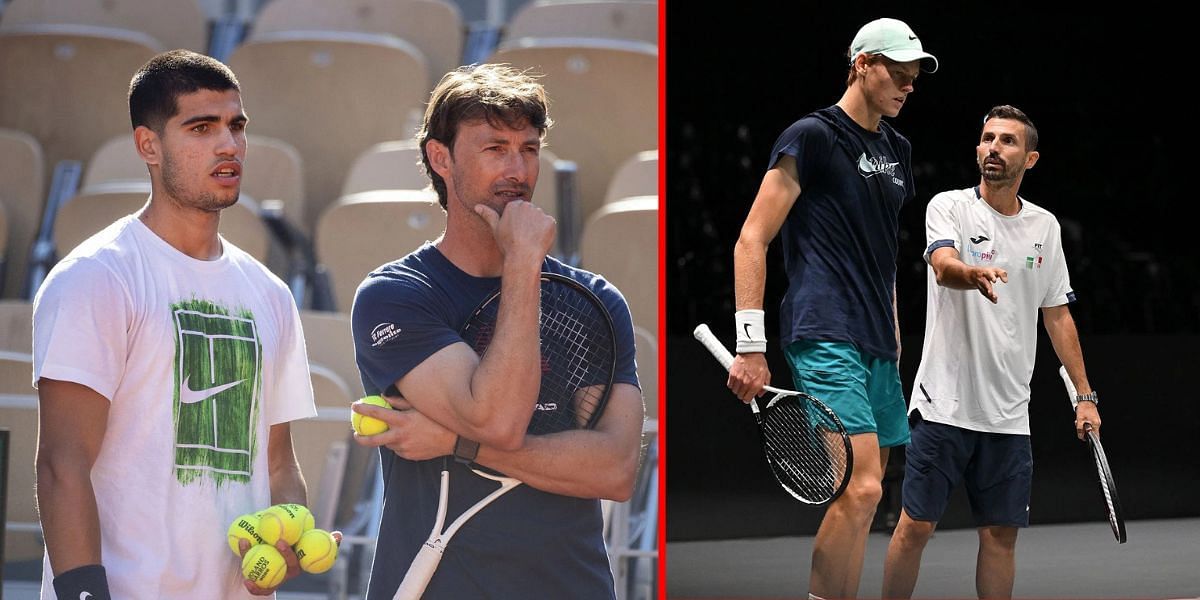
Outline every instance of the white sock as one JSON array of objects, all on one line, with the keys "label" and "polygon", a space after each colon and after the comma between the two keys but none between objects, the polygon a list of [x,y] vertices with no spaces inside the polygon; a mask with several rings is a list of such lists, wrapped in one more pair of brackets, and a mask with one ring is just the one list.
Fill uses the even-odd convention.
[{"label": "white sock", "polygon": [[808,595],[808,600],[826,600],[810,592]]}]

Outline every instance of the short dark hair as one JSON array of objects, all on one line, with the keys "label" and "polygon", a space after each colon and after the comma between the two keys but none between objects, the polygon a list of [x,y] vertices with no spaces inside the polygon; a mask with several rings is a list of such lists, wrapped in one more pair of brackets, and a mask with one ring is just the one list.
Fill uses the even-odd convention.
[{"label": "short dark hair", "polygon": [[416,137],[421,150],[422,162],[443,209],[447,209],[447,189],[444,179],[432,169],[426,147],[429,140],[438,140],[452,151],[460,123],[485,120],[493,126],[520,127],[527,123],[537,129],[541,137],[553,123],[548,114],[548,103],[544,88],[533,75],[502,64],[482,64],[461,67],[446,74],[434,89],[426,109],[422,126]]},{"label": "short dark hair", "polygon": [[1039,139],[1037,129],[1030,118],[1022,110],[1010,105],[1000,105],[992,108],[985,117],[984,123],[993,118],[1009,119],[1019,121],[1025,125],[1027,137],[1026,142],[1026,152],[1031,152],[1037,150]]},{"label": "short dark hair", "polygon": [[154,56],[136,72],[131,80],[128,95],[131,122],[133,127],[145,126],[159,133],[167,121],[178,113],[177,97],[201,90],[225,91],[234,90],[240,91],[240,86],[233,72],[225,65],[213,58],[187,50],[172,50]]}]

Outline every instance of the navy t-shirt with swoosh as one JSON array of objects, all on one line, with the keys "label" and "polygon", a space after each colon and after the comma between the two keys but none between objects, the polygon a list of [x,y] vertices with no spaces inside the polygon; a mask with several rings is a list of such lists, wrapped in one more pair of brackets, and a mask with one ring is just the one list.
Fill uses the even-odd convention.
[{"label": "navy t-shirt with swoosh", "polygon": [[795,158],[801,191],[782,228],[783,254],[789,285],[780,309],[781,342],[784,347],[800,339],[850,342],[869,355],[888,360],[897,360],[893,301],[898,245],[898,216],[900,208],[915,195],[911,163],[911,143],[881,120],[879,133],[863,129],[836,105],[809,114],[786,129],[774,144],[769,164],[773,168],[784,154]]},{"label": "navy t-shirt with swoosh", "polygon": [[[560,598],[610,600],[614,597],[614,585],[604,544],[599,500],[561,496],[521,485],[494,502],[462,527],[448,545],[446,552],[423,597],[428,600],[471,598]],[[413,252],[370,273],[357,291],[352,316],[356,358],[367,394],[378,394],[443,347],[464,341],[458,333],[482,301],[500,288],[500,278],[475,277],[459,269],[429,243]],[[439,484],[443,460],[408,461],[381,447],[382,472],[385,484],[385,501],[367,599],[390,599],[433,525],[438,504]],[[542,270],[574,278],[596,294],[611,314],[618,348],[614,382],[638,385],[632,319],[621,293],[601,277],[547,257]],[[498,485],[478,476],[451,459],[447,525]]]}]

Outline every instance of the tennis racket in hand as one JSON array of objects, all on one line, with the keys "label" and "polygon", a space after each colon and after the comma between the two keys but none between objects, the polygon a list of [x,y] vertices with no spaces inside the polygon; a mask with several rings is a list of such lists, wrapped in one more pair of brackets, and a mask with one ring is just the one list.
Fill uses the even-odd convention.
[{"label": "tennis racket in hand", "polygon": [[[1127,538],[1123,512],[1119,500],[1115,481],[1098,435],[1092,429],[1090,424],[1085,424],[1086,439],[1091,449],[1098,474],[1107,516],[1114,535],[1118,543],[1125,543]],[[1075,408],[1077,391],[1069,377],[1064,366],[1060,366],[1059,374],[1065,384],[1072,407]]]},{"label": "tennis racket in hand", "polygon": [[[852,473],[853,453],[849,435],[840,420],[832,410],[818,399],[804,393],[765,386],[764,390],[775,395],[760,409],[757,398],[751,400],[750,407],[760,428],[765,455],[771,471],[784,490],[803,503],[821,505],[834,501],[844,490]],[[704,323],[694,329],[695,336],[728,371],[735,359]]]},{"label": "tennis racket in hand", "polygon": [[[616,361],[616,343],[611,317],[596,294],[574,280],[558,274],[542,273],[541,279],[540,349],[542,375],[537,402],[527,433],[538,435],[578,429],[592,429],[598,422],[610,396]],[[423,594],[452,538],[465,523],[491,503],[522,483],[472,462],[469,467],[479,476],[499,482],[500,486],[461,514],[451,525],[443,530],[448,505],[449,471],[443,467],[440,480],[439,504],[431,534],[422,546],[396,592],[393,600],[417,600]],[[462,329],[462,337],[482,357],[494,335],[501,298],[497,291],[482,303]]]}]

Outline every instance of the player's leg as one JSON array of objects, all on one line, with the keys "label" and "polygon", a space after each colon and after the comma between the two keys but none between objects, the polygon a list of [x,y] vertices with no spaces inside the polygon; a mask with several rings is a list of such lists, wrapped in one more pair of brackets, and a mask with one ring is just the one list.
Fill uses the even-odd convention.
[{"label": "player's leg", "polygon": [[[873,518],[876,507],[882,495],[882,469],[876,460],[856,459],[850,480],[845,491],[828,508],[814,540],[809,589],[812,594],[822,598],[845,598],[854,596],[861,571],[867,531]],[[879,456],[877,437],[874,432],[850,436],[855,457]]]},{"label": "player's leg", "polygon": [[918,578],[921,558],[925,547],[936,527],[936,521],[924,521],[912,519],[902,507],[900,517],[887,549],[884,569],[882,599],[911,598]]},{"label": "player's leg", "polygon": [[[856,551],[848,564],[858,566],[853,572],[847,572],[843,587],[846,591],[847,597],[856,597],[861,579],[861,573],[864,562],[866,546],[870,531],[870,527],[874,520],[877,509],[878,501],[876,506],[871,512],[870,516],[857,532],[853,547]],[[882,474],[886,467],[891,448],[879,448],[880,477],[881,485],[880,490],[882,495]]]},{"label": "player's leg", "polygon": [[970,466],[966,475],[967,490],[978,529],[980,543],[977,559],[976,585],[979,598],[1011,598],[1015,575],[1015,546],[1019,528],[1028,526],[1032,475],[1032,457],[1029,435],[986,433],[981,436],[976,458]]},{"label": "player's leg", "polygon": [[809,592],[823,598],[842,598],[852,596],[857,588],[868,529],[881,496],[882,467],[874,458],[881,454],[868,393],[869,371],[856,347],[848,343],[803,340],[791,344],[785,351],[797,389],[821,399],[839,416],[850,435],[855,459],[850,479],[843,494],[828,507],[814,542]]},{"label": "player's leg", "polygon": [[919,411],[914,411],[911,440],[906,453],[905,476],[902,488],[902,512],[896,529],[889,544],[885,560],[882,598],[908,598],[912,596],[918,577],[923,550],[945,510],[954,489],[958,484],[972,454],[973,439],[978,434],[947,425],[923,420]]},{"label": "player's leg", "polygon": [[978,598],[1011,598],[1015,575],[1015,548],[1018,531],[1017,527],[994,526],[978,528],[980,542],[977,560],[976,582]]}]

